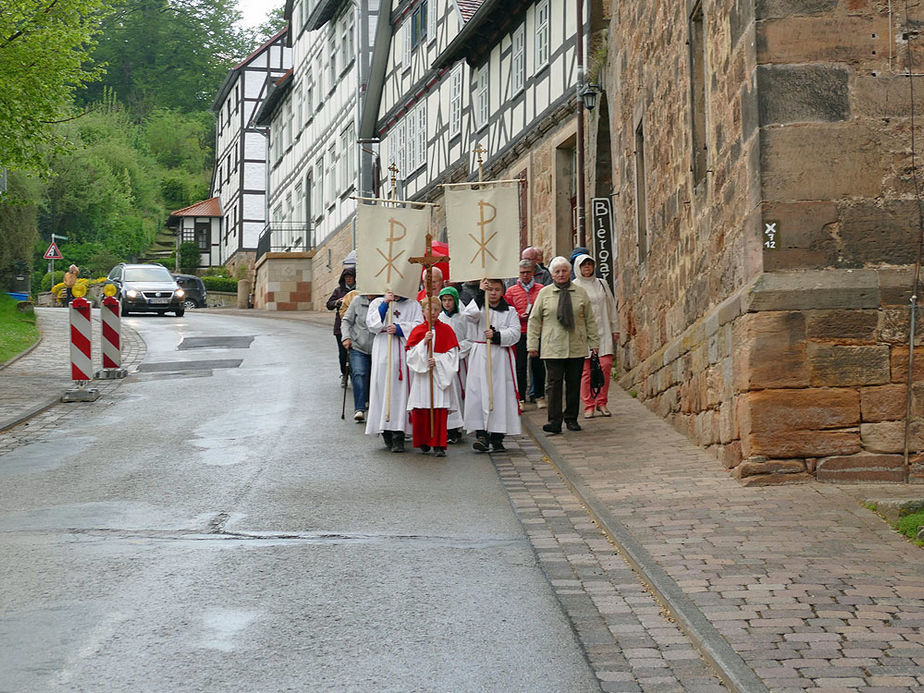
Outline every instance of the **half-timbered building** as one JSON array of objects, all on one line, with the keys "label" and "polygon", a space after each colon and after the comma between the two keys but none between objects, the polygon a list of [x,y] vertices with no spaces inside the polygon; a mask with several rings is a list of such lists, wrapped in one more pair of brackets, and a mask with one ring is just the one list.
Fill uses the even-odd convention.
[{"label": "half-timbered building", "polygon": [[223,264],[220,260],[221,250],[219,240],[222,236],[223,226],[223,211],[219,197],[213,197],[178,210],[172,211],[168,217],[167,226],[174,229],[177,239],[177,247],[180,243],[189,242],[197,243],[199,255],[198,267],[208,267]]},{"label": "half-timbered building", "polygon": [[260,232],[265,227],[267,138],[265,129],[252,125],[252,116],[265,97],[269,85],[291,68],[291,49],[286,46],[287,29],[283,29],[232,68],[213,102],[212,109],[216,117],[215,161],[211,185],[211,195],[219,199],[225,215],[221,238],[212,242],[218,248],[212,264],[224,264],[233,269],[240,263],[252,266]]},{"label": "half-timbered building", "polygon": [[[376,0],[288,0],[285,10],[293,54],[293,69],[274,83],[267,98],[255,116],[254,124],[270,128],[268,215],[257,258],[258,272],[255,301],[260,305],[263,293],[279,291],[260,278],[259,265],[264,254],[287,253],[286,263],[295,259],[291,253],[304,253],[305,267],[300,274],[310,285],[309,293],[321,294],[338,281],[341,259],[352,249],[352,227],[356,202],[353,198],[371,187],[371,151],[366,153],[357,141],[357,125],[366,89],[373,34],[379,6]],[[310,296],[289,296],[286,304],[306,304]],[[330,257],[318,257],[317,247],[325,246]]]},{"label": "half-timbered building", "polygon": [[413,199],[434,199],[440,196],[440,183],[477,179],[479,173],[475,151],[482,152],[484,179],[521,179],[521,245],[542,245],[548,254],[568,252],[574,244],[574,210],[577,182],[574,98],[578,76],[576,64],[577,17],[573,5],[561,0],[468,0],[462,4],[450,0],[395,0],[389,11],[388,43],[377,44],[372,83],[380,79],[383,85],[376,113],[363,121],[362,136],[381,138],[382,165],[379,183],[388,191],[390,168],[397,168],[397,195]]}]

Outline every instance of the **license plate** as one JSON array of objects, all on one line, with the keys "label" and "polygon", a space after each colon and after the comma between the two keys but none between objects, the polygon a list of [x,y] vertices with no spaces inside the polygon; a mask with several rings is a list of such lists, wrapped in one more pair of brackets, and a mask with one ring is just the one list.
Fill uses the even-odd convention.
[{"label": "license plate", "polygon": [[171,301],[170,300],[169,298],[153,298],[148,300],[149,305],[150,304],[167,304]]}]

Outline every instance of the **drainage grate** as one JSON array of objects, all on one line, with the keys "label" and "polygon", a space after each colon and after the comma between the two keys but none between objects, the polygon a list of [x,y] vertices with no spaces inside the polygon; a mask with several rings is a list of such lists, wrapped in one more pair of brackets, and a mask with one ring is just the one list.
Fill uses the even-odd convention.
[{"label": "drainage grate", "polygon": [[241,348],[248,349],[255,338],[254,336],[219,336],[217,337],[187,337],[183,339],[176,349],[183,350],[202,348]]},{"label": "drainage grate", "polygon": [[217,360],[206,360],[184,361],[165,362],[145,363],[140,365],[137,370],[140,372],[168,372],[185,371],[206,370],[220,368],[236,368],[240,366],[243,361],[242,359],[221,359]]}]

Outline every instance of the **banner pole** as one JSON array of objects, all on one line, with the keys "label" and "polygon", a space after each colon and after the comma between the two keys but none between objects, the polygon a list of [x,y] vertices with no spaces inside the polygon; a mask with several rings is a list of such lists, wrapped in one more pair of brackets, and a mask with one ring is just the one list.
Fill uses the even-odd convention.
[{"label": "banner pole", "polygon": [[[386,398],[386,422],[390,422],[391,393],[392,373],[392,356],[393,334],[388,333],[387,347],[388,349],[387,357]],[[387,325],[390,326],[393,324],[393,301],[388,304]]]}]

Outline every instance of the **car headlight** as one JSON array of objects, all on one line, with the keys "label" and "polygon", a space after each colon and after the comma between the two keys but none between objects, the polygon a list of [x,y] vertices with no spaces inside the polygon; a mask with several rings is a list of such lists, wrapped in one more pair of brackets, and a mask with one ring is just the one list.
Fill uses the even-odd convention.
[{"label": "car headlight", "polygon": [[181,299],[185,296],[185,292],[183,289],[180,289],[176,290],[175,295],[176,297]]},{"label": "car headlight", "polygon": [[133,289],[128,289],[125,293],[125,294],[128,298],[133,299],[137,298],[139,296],[139,292],[137,290]]}]

